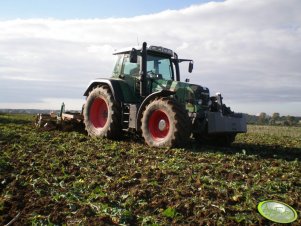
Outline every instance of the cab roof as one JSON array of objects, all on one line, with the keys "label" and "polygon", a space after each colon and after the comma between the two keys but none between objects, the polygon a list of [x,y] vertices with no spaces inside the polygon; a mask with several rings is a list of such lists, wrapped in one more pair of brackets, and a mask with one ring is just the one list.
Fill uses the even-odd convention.
[{"label": "cab roof", "polygon": [[[146,50],[151,51],[168,55],[172,57],[176,56],[176,53],[175,53],[170,49],[160,46],[150,46],[146,48],[148,49]],[[115,55],[126,53],[130,53],[133,48],[139,51],[143,50],[141,46],[136,46],[134,47],[130,47],[119,49],[121,50],[117,50],[112,54]]]}]

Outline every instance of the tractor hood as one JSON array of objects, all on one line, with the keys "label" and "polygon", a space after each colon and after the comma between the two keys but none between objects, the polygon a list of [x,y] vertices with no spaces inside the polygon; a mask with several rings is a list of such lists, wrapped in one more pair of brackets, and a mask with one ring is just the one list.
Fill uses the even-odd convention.
[{"label": "tractor hood", "polygon": [[186,106],[186,109],[190,112],[196,112],[201,109],[208,109],[208,108],[210,97],[209,89],[198,85],[175,81],[170,81],[158,79],[159,80],[153,80],[152,83],[152,92],[160,91],[161,90],[169,90],[175,92],[175,95],[174,95],[178,102]]}]

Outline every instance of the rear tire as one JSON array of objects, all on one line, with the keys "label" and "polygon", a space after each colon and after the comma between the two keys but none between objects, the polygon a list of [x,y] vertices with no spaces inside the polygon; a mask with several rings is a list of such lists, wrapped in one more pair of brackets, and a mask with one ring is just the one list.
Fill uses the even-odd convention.
[{"label": "rear tire", "polygon": [[85,128],[89,135],[93,137],[105,137],[113,139],[119,138],[121,134],[121,121],[120,123],[121,116],[121,112],[119,107],[117,103],[114,99],[111,92],[108,88],[104,87],[96,87],[90,92],[83,110]]},{"label": "rear tire", "polygon": [[181,146],[185,144],[189,139],[191,132],[191,122],[185,109],[180,105],[172,99],[168,98],[160,98],[153,101],[148,105],[143,113],[143,116],[141,120],[141,125],[142,135],[145,141],[149,146],[154,147],[168,147]]}]

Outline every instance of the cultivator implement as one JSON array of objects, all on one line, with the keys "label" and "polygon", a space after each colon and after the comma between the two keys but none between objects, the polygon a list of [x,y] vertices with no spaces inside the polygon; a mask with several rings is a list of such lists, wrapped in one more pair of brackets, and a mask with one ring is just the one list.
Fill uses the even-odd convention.
[{"label": "cultivator implement", "polygon": [[48,114],[42,113],[44,114],[37,114],[35,120],[35,126],[40,129],[50,131],[48,130],[53,130],[57,129],[61,130],[68,131],[76,129],[83,129],[83,116],[81,112],[73,112],[69,111],[65,112],[65,106],[63,102],[61,109],[61,110],[58,114],[54,112],[52,112]]}]

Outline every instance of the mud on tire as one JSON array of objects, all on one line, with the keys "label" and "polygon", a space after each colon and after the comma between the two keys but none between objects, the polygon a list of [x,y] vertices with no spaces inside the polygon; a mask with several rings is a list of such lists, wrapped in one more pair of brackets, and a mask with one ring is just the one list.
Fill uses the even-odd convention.
[{"label": "mud on tire", "polygon": [[145,141],[149,146],[156,147],[168,147],[181,146],[185,144],[189,139],[191,132],[191,122],[185,109],[171,98],[159,98],[151,102],[146,108],[143,114],[141,121],[141,125],[142,135]]},{"label": "mud on tire", "polygon": [[114,99],[110,90],[106,87],[101,86],[95,88],[90,92],[83,110],[85,128],[89,135],[93,137],[105,137],[113,139],[119,138],[121,134],[121,121],[120,123],[121,116],[121,112],[117,102]]}]

